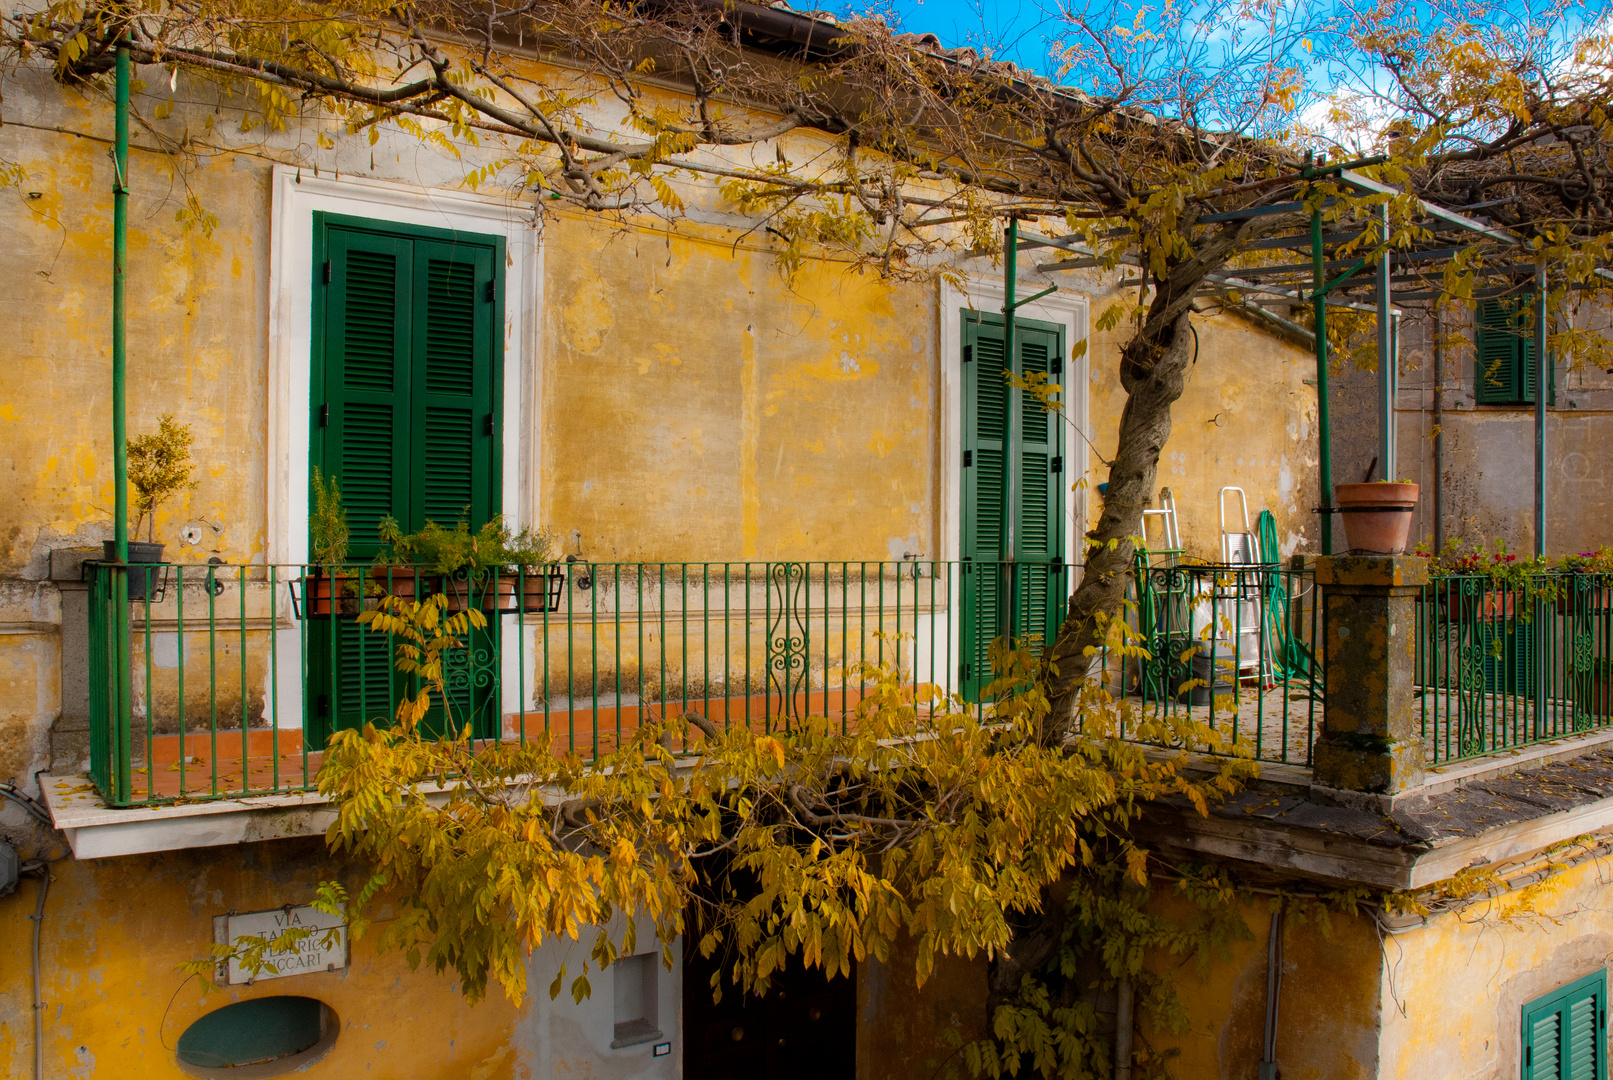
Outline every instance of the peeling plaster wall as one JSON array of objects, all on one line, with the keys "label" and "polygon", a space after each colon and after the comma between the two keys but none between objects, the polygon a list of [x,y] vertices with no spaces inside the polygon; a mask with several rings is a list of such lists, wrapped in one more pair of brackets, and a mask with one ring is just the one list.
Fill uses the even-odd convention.
[{"label": "peeling plaster wall", "polygon": [[837,264],[809,263],[787,283],[768,254],[740,247],[728,231],[691,227],[674,236],[634,228],[619,232],[567,217],[549,229],[544,396],[544,520],[567,546],[575,529],[587,554],[605,560],[900,559],[906,551],[936,553],[936,334],[931,287],[888,283]]},{"label": "peeling plaster wall", "polygon": [[[1431,317],[1415,310],[1403,319],[1396,400],[1398,478],[1419,482],[1421,500],[1413,519],[1412,540],[1432,540],[1434,532],[1435,434],[1434,394],[1436,382],[1441,388],[1441,463],[1444,536],[1474,542],[1504,541],[1513,552],[1532,553],[1534,545],[1535,421],[1533,406],[1476,406],[1471,327],[1462,321],[1447,325],[1443,376],[1436,379]],[[1558,362],[1556,403],[1548,407],[1546,430],[1547,555],[1593,550],[1613,540],[1608,527],[1613,503],[1613,371]],[[1379,453],[1377,371],[1346,367],[1330,375],[1334,480],[1348,482],[1383,478],[1382,466],[1372,466]],[[1582,314],[1582,327],[1606,329],[1610,318],[1603,312]],[[1344,548],[1341,529],[1335,545]]]},{"label": "peeling plaster wall", "polygon": [[1605,899],[1611,876],[1605,860],[1594,860],[1563,870],[1543,883],[1479,903],[1461,913],[1441,915],[1426,926],[1394,937],[1385,942],[1383,1080],[1419,1080],[1424,1077],[1450,1077],[1465,1080],[1509,1080],[1520,1075],[1522,1007],[1528,1002],[1606,967],[1613,954],[1613,913]]},{"label": "peeling plaster wall", "polygon": [[[1379,1076],[1378,1027],[1382,1010],[1380,985],[1382,958],[1371,920],[1332,914],[1327,934],[1312,920],[1284,920],[1277,1056],[1283,1080],[1368,1080]],[[1144,1023],[1141,1028],[1153,1050],[1173,1055],[1172,1075],[1195,1080],[1247,1080],[1257,1075],[1264,1034],[1270,910],[1263,899],[1238,905],[1249,934],[1209,950],[1202,964],[1190,956],[1156,958],[1156,971],[1173,980],[1185,1010],[1186,1030],[1175,1034]],[[1195,912],[1173,892],[1156,890],[1155,902],[1175,919],[1190,920]]]},{"label": "peeling plaster wall", "polygon": [[[1156,488],[1171,487],[1176,503],[1183,542],[1190,555],[1220,561],[1221,511],[1216,502],[1223,487],[1241,487],[1247,496],[1251,529],[1263,508],[1272,511],[1283,556],[1313,550],[1318,534],[1316,522],[1317,408],[1312,354],[1237,315],[1217,311],[1189,316],[1197,335],[1197,358],[1188,371],[1184,393],[1173,409],[1171,434],[1160,456]],[[1091,347],[1091,424],[1094,442],[1091,486],[1108,481],[1108,471],[1096,458],[1112,458],[1125,397],[1119,376],[1119,351],[1131,328],[1125,323],[1113,330],[1095,332]],[[1101,312],[1114,303],[1135,304],[1135,291],[1107,291],[1090,278],[1094,327]],[[1229,529],[1242,528],[1234,494],[1225,500]],[[1096,498],[1091,503],[1094,525],[1102,509]]]},{"label": "peeling plaster wall", "polygon": [[[340,879],[356,889],[365,873],[328,856],[320,839],[311,838],[55,865],[41,944],[47,1075],[53,1078],[139,1078],[153,1080],[185,1077],[172,1050],[183,1030],[201,1016],[233,1002],[281,994],[312,996],[333,1008],[341,1031],[327,1055],[295,1074],[313,1080],[362,1076],[398,1080],[451,1076],[477,1080],[518,1080],[570,1076],[609,1080],[672,1080],[677,1056],[653,1057],[651,1044],[610,1050],[614,1017],[611,972],[593,972],[593,995],[579,1006],[567,995],[551,1003],[545,990],[560,962],[569,957],[575,970],[580,947],[557,943],[539,950],[529,964],[529,994],[518,1008],[495,986],[478,1005],[467,1004],[453,978],[428,968],[411,972],[401,952],[376,952],[382,924],[352,947],[348,969],[265,980],[208,993],[177,965],[208,955],[214,916],[306,903],[321,880]],[[11,944],[0,964],[0,1076],[32,1075],[33,1043],[29,941],[37,884],[30,879],[11,897],[0,899],[0,938]],[[659,978],[661,1028],[677,1046],[679,998],[677,969]]]}]

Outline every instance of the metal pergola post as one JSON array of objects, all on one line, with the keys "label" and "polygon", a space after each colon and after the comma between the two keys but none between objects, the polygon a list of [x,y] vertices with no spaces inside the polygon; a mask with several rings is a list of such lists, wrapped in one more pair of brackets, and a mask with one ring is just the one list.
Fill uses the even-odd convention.
[{"label": "metal pergola post", "polygon": [[1538,266],[1536,279],[1537,305],[1535,356],[1536,361],[1534,435],[1535,448],[1534,503],[1534,553],[1537,558],[1544,556],[1546,537],[1546,502],[1545,483],[1546,461],[1546,403],[1552,364],[1547,354],[1548,341],[1547,328],[1547,270],[1543,262]]},{"label": "metal pergola post", "polygon": [[[1005,389],[1003,448],[1003,501],[1000,530],[1001,582],[1002,600],[999,604],[999,636],[1012,636],[1016,624],[1015,554],[1017,545],[1017,514],[1019,505],[1020,457],[1017,445],[1018,427],[1017,407],[1018,395],[1011,382]],[[1010,217],[1006,230],[1003,315],[1004,319],[1004,370],[1015,375],[1019,373],[1015,344],[1015,325],[1018,231],[1018,219]]]},{"label": "metal pergola post", "polygon": [[1399,478],[1397,463],[1395,421],[1395,387],[1398,365],[1396,330],[1391,312],[1391,260],[1388,247],[1390,226],[1389,208],[1386,202],[1381,208],[1384,248],[1378,267],[1378,311],[1377,324],[1378,346],[1379,432],[1379,460],[1381,464],[1380,479],[1393,482]]},{"label": "metal pergola post", "polygon": [[1326,288],[1322,235],[1322,212],[1317,208],[1311,212],[1311,238],[1313,273],[1314,341],[1318,403],[1319,454],[1318,477],[1320,492],[1320,545],[1322,555],[1332,555],[1332,507],[1331,432],[1329,412],[1328,353],[1325,292]]}]

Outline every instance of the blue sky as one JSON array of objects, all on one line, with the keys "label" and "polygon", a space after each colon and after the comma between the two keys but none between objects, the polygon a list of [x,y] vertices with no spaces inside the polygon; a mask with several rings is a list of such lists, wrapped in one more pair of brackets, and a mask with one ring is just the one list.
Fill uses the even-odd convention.
[{"label": "blue sky", "polygon": [[[1020,66],[1050,76],[1054,74],[1048,56],[1048,34],[1057,27],[1047,16],[1045,0],[883,0],[877,4],[899,19],[903,31],[916,33],[933,32],[949,47],[990,45],[996,58],[1012,60]],[[807,6],[797,2],[792,6]]]},{"label": "blue sky", "polygon": [[[906,32],[934,32],[948,47],[987,45],[995,56],[1055,79],[1058,75],[1048,51],[1061,26],[1049,13],[1057,8],[1057,0],[850,0],[836,0],[835,4],[821,4],[844,11],[882,10]],[[1553,36],[1561,41],[1584,32],[1587,26],[1602,21],[1613,6],[1613,0],[1566,0]],[[1465,7],[1473,13],[1489,7],[1491,19],[1509,21],[1530,11],[1550,12],[1560,0],[1426,0],[1435,5]],[[1164,0],[1120,0],[1157,11]],[[1293,57],[1295,63],[1312,66],[1322,61],[1321,55]],[[1320,68],[1313,68],[1312,77],[1325,87],[1332,81]],[[1190,4],[1214,4],[1228,0],[1186,0]],[[1418,0],[1407,0],[1415,10],[1428,6]],[[796,8],[812,6],[809,1],[791,0]]]}]

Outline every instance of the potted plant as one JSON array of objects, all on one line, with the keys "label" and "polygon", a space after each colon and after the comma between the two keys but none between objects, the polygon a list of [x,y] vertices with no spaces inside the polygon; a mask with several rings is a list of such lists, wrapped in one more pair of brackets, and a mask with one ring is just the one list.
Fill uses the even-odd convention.
[{"label": "potted plant", "polygon": [[501,524],[491,523],[484,530],[495,543],[477,546],[478,561],[493,579],[483,595],[483,609],[515,613],[538,613],[556,609],[565,577],[560,571],[552,569],[553,557],[550,537],[540,530],[525,528],[510,534]]},{"label": "potted plant", "polygon": [[428,520],[422,530],[404,534],[396,521],[388,516],[380,522],[380,537],[388,548],[378,560],[373,579],[385,589],[399,595],[414,596],[419,577],[432,578],[426,591],[445,593],[450,613],[473,608],[504,613],[547,611],[554,605],[560,575],[540,569],[553,561],[549,536],[529,528],[512,533],[499,519],[490,520],[473,534],[464,518],[449,528]]},{"label": "potted plant", "polygon": [[[194,437],[188,425],[178,424],[171,413],[160,414],[156,433],[128,438],[126,445],[128,482],[134,493],[133,508],[136,514],[128,544],[128,566],[139,569],[129,575],[128,594],[130,600],[144,600],[152,593],[156,567],[163,565],[164,544],[154,540],[155,519],[158,507],[172,497],[196,487],[199,482],[193,477],[191,453]],[[103,541],[104,560],[116,562],[116,541]],[[135,540],[143,523],[147,526],[146,541]]]},{"label": "potted plant", "polygon": [[1508,619],[1514,617],[1520,594],[1528,602],[1536,597],[1555,598],[1557,584],[1544,576],[1551,568],[1545,559],[1522,559],[1508,551],[1506,543],[1499,539],[1488,546],[1481,542],[1469,545],[1453,537],[1437,555],[1423,545],[1418,546],[1417,553],[1430,560],[1429,574],[1436,604],[1445,618],[1455,618],[1462,614],[1483,619]]},{"label": "potted plant", "polygon": [[339,486],[334,476],[327,482],[318,467],[313,470],[311,482],[313,504],[309,522],[311,554],[314,563],[312,574],[304,577],[303,585],[308,617],[330,617],[335,606],[344,615],[356,611],[356,591],[339,567],[348,558],[349,528]]},{"label": "potted plant", "polygon": [[1586,614],[1604,613],[1613,605],[1613,547],[1604,545],[1593,551],[1564,555],[1557,568],[1569,576],[1568,583],[1574,594],[1573,599]]},{"label": "potted plant", "polygon": [[464,519],[449,528],[428,520],[423,528],[413,533],[404,533],[396,520],[389,515],[382,518],[378,526],[379,536],[388,549],[377,558],[371,578],[383,591],[411,598],[416,596],[420,578],[435,578],[423,586],[423,592],[444,592],[448,594],[450,610],[463,610],[463,601],[456,607],[456,592],[462,593],[466,590],[452,588],[451,579],[472,567],[474,562],[473,538]]},{"label": "potted plant", "polygon": [[1418,502],[1419,485],[1410,481],[1335,484],[1335,504],[1341,513],[1347,546],[1353,554],[1404,554],[1409,539],[1412,513]]}]

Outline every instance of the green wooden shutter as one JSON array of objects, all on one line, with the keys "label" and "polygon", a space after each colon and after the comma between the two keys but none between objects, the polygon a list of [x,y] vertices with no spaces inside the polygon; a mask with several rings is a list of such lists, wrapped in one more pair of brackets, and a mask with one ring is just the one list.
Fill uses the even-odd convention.
[{"label": "green wooden shutter", "polygon": [[413,472],[415,476],[411,527],[420,528],[428,519],[449,526],[465,515],[474,529],[491,517],[494,438],[489,426],[493,418],[492,326],[480,315],[489,305],[493,271],[490,251],[437,242],[417,242],[416,255],[420,268],[415,280],[414,409]]},{"label": "green wooden shutter", "polygon": [[[1017,453],[1021,471],[1020,505],[1014,509],[1016,532],[1016,636],[1048,639],[1062,617],[1068,575],[1063,567],[1064,527],[1063,419],[1043,411],[1029,394],[1010,391],[1004,377],[1006,367],[1002,318],[967,311],[963,315],[963,442],[961,550],[965,563],[963,579],[960,682],[964,694],[974,701],[991,679],[989,648],[998,631],[1005,580],[1001,573],[1005,493],[1005,463],[1009,454]],[[1056,383],[1062,378],[1063,332],[1059,325],[1016,319],[1016,338],[1020,373],[1047,372]],[[1017,410],[1018,447],[1004,445],[1010,409]]]},{"label": "green wooden shutter", "polygon": [[[1520,371],[1520,403],[1534,405],[1540,367],[1537,359],[1537,341],[1534,329],[1528,325],[1521,311],[1515,318],[1514,323],[1518,337],[1518,367]],[[1554,365],[1547,371],[1547,403],[1555,405],[1555,372]]]},{"label": "green wooden shutter", "polygon": [[1521,339],[1516,331],[1513,306],[1509,301],[1490,299],[1479,303],[1475,333],[1475,375],[1476,403],[1481,404],[1513,404],[1519,402],[1522,391],[1519,372]]},{"label": "green wooden shutter", "polygon": [[[1066,485],[1063,473],[1063,417],[1044,410],[1033,395],[1020,391],[1022,489],[1016,537],[1016,557],[1023,566],[1018,572],[1020,594],[1016,606],[1016,633],[1023,638],[1048,642],[1061,619],[1064,599],[1062,557],[1064,549],[1063,495]],[[1062,377],[1062,335],[1057,328],[1015,325],[1021,375],[1040,372],[1057,384]]]},{"label": "green wooden shutter", "polygon": [[[464,516],[475,530],[499,512],[497,414],[501,330],[499,274],[504,261],[501,241],[320,214],[316,218],[313,462],[340,483],[349,520],[351,560],[367,561],[381,549],[377,523],[391,514],[405,531],[418,530],[430,519],[449,526]],[[392,717],[401,685],[392,662],[394,642],[339,619],[312,629],[309,656],[311,745],[320,746],[331,729]],[[445,659],[457,718],[474,720],[479,735],[491,734],[498,724],[497,679],[487,675],[497,659],[497,623],[474,635],[469,649]]]},{"label": "green wooden shutter", "polygon": [[323,394],[315,394],[315,438],[321,445],[324,471],[339,481],[349,521],[351,558],[356,561],[372,558],[380,548],[376,525],[385,515],[407,517],[410,477],[406,467],[410,413],[410,299],[414,273],[412,243],[404,238],[332,229],[329,240],[330,287],[326,290],[325,363]]},{"label": "green wooden shutter", "polygon": [[[410,410],[411,291],[414,275],[413,242],[398,236],[330,229],[319,274],[329,276],[324,295],[324,324],[315,376],[323,385],[313,396],[315,456],[325,472],[340,484],[349,524],[351,561],[366,561],[380,550],[377,527],[382,517],[407,513],[410,477],[406,464]],[[312,743],[318,747],[335,726],[355,726],[392,717],[401,685],[391,661],[391,644],[385,637],[366,632],[350,620],[312,624],[313,641],[309,661]]]},{"label": "green wooden shutter", "polygon": [[974,701],[991,679],[989,647],[1000,621],[1001,580],[998,571],[1001,553],[1004,500],[1004,442],[1010,398],[1004,378],[1005,352],[1001,326],[991,327],[970,312],[964,319],[962,519],[963,594],[962,665],[959,678],[965,695]]},{"label": "green wooden shutter", "polygon": [[[490,250],[424,240],[416,242],[415,321],[413,369],[415,390],[411,527],[419,528],[428,520],[449,526],[464,516],[474,530],[492,516],[496,495],[492,488],[496,455],[493,379],[493,323],[486,316],[493,302],[494,268]],[[444,656],[445,681],[457,725],[471,721],[480,733],[496,729],[497,679],[478,679],[476,655],[487,661],[494,655],[489,632],[472,630],[467,650],[456,650]],[[435,708],[424,723],[428,731],[441,732],[444,719]]]},{"label": "green wooden shutter", "polygon": [[1523,1080],[1606,1080],[1605,1052],[1607,976],[1604,970],[1579,980],[1524,1006],[1522,1019],[1523,1051]]}]

